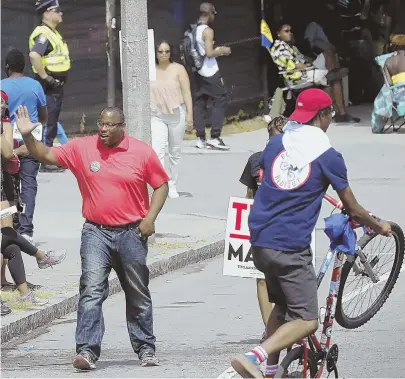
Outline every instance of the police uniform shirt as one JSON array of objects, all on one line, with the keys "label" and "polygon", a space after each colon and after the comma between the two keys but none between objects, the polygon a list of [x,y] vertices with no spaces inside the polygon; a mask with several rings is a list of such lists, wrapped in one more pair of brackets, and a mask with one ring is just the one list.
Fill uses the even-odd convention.
[{"label": "police uniform shirt", "polygon": [[[49,54],[52,50],[52,46],[48,39],[44,34],[41,34],[35,38],[35,43],[31,50],[33,52],[35,52],[42,56],[45,56]],[[61,81],[66,81],[68,72],[63,72],[55,73],[53,72],[49,74],[56,79],[60,80]],[[49,28],[49,26],[44,23],[40,24]]]}]

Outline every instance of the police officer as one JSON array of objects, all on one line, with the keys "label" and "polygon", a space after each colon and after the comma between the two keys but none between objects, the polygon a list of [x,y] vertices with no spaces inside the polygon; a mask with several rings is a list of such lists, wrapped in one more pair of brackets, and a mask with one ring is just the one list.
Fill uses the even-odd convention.
[{"label": "police officer", "polygon": [[[63,97],[63,86],[66,81],[71,65],[68,47],[62,37],[56,29],[59,24],[63,21],[62,16],[62,11],[60,6],[58,0],[37,0],[35,7],[41,17],[41,24],[36,27],[29,39],[29,54],[33,70],[36,78],[42,85],[46,94],[48,113],[48,120],[46,128],[44,128],[44,144],[52,148],[57,132],[57,125],[61,109]],[[60,168],[53,166],[43,165],[40,171],[51,172],[60,171]]]}]

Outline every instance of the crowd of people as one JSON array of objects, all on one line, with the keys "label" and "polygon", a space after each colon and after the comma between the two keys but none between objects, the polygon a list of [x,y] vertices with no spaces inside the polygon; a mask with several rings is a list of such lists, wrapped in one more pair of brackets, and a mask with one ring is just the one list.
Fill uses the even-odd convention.
[{"label": "crowd of people", "polygon": [[[192,46],[200,63],[192,71],[172,60],[170,42],[163,40],[156,43],[156,80],[151,83],[151,118],[152,146],[130,137],[125,132],[125,117],[120,107],[108,107],[102,111],[97,122],[98,135],[62,141],[61,146],[52,146],[58,131],[64,84],[70,69],[69,49],[56,28],[62,21],[62,11],[57,0],[38,0],[36,6],[42,21],[29,38],[29,56],[35,75],[34,79],[24,76],[25,55],[17,50],[10,50],[5,59],[6,79],[2,80],[1,125],[1,210],[16,205],[18,213],[1,219],[2,289],[18,289],[22,301],[44,306],[46,302],[34,295],[35,286],[27,282],[21,251],[36,258],[39,268],[44,269],[60,263],[66,258],[66,251],[45,251],[37,249],[32,235],[38,172],[59,172],[68,169],[76,176],[83,201],[83,216],[85,220],[81,237],[81,270],[76,336],[76,355],[73,365],[76,370],[93,370],[100,356],[104,327],[102,305],[108,294],[108,276],[113,268],[117,273],[126,297],[128,331],[133,349],[143,366],[160,365],[156,355],[148,268],[146,263],[148,238],[155,232],[154,224],[167,198],[177,198],[178,166],[181,160],[181,146],[186,130],[196,129],[196,148],[229,151],[221,136],[228,100],[226,88],[216,58],[231,55],[231,48],[224,46],[215,47],[212,25],[216,15],[215,5],[202,2],[198,21],[193,30]],[[346,167],[342,155],[332,148],[325,133],[332,121],[358,123],[359,119],[348,114],[345,108],[341,81],[349,72],[340,67],[338,48],[330,43],[321,25],[313,21],[307,28],[306,34],[310,47],[319,54],[309,59],[295,46],[292,25],[282,20],[276,30],[277,37],[269,52],[286,82],[313,87],[331,85],[333,99],[322,90],[314,88],[306,89],[299,94],[293,114],[274,118],[268,123],[269,140],[264,151],[251,155],[240,179],[247,188],[247,197],[255,199],[249,220],[254,260],[257,268],[265,274],[265,280],[257,281],[257,293],[265,329],[261,344],[244,355],[234,358],[231,365],[244,377],[262,377],[258,365],[267,359],[266,377],[273,377],[278,367],[279,352],[316,329],[318,325],[317,289],[310,248],[310,238],[320,211],[322,198],[330,184],[336,190],[345,208],[359,222],[384,235],[390,232],[390,225],[384,221],[376,221],[357,202],[349,186]],[[387,69],[393,84],[401,84],[398,93],[403,94],[405,68],[404,53],[399,52],[387,59]],[[389,24],[393,31],[390,46],[395,52],[405,45],[405,32],[398,32],[399,18],[392,18]],[[209,102],[211,106],[211,135],[207,140],[204,115]],[[280,154],[286,150],[291,178],[281,170]],[[11,313],[8,304],[1,302],[1,315]],[[195,76],[196,92],[191,94],[190,74]],[[6,264],[15,283],[6,282]],[[165,171],[165,148],[168,147],[169,165]],[[154,189],[149,205],[148,185]],[[293,206],[300,203],[300,212]]]}]

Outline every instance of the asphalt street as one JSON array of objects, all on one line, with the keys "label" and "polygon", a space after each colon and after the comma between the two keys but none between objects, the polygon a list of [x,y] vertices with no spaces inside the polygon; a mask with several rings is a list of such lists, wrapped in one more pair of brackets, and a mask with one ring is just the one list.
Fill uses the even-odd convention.
[{"label": "asphalt street", "polygon": [[[229,368],[232,356],[246,351],[257,344],[263,331],[263,327],[256,298],[255,280],[222,276],[222,257],[191,266],[151,281],[157,339],[157,351],[162,366],[154,368],[141,368],[130,346],[125,320],[125,301],[122,293],[108,299],[104,306],[106,329],[101,357],[96,370],[82,377],[155,377],[203,377],[216,378]],[[333,126],[328,133],[334,146],[343,154],[348,166],[351,185],[360,203],[381,217],[393,220],[405,228],[405,205],[403,192],[405,180],[404,148],[405,142],[403,132],[396,135],[372,135],[367,122],[358,126]],[[405,295],[405,270],[385,305],[369,323],[356,330],[342,330],[337,324],[332,338],[340,347],[339,368],[341,377],[404,377],[405,367],[403,348],[405,344],[405,319],[402,314]],[[237,183],[249,154],[264,147],[267,132],[261,131],[226,138],[232,149],[229,153],[212,153],[202,154],[193,147],[186,147],[180,174],[182,178],[180,190],[190,192],[194,197],[179,198],[180,202],[170,201],[167,206],[168,210],[181,208],[183,214],[193,203],[193,213],[225,218],[229,196],[243,196],[246,190]],[[74,336],[77,315],[71,314],[8,345],[2,346],[1,377],[76,377],[82,376],[73,371],[71,364],[74,357]],[[322,211],[317,228],[316,248],[318,266],[326,250],[326,238],[321,230],[323,226],[322,218],[330,213],[331,207],[326,205]],[[319,294],[320,305],[324,303],[329,276],[325,280]],[[79,238],[79,232],[72,228],[65,227],[73,237]],[[200,174],[195,179],[196,167]]]},{"label": "asphalt street", "polygon": [[[228,368],[232,355],[246,351],[256,345],[263,329],[255,294],[255,280],[222,276],[222,256],[152,280],[151,289],[154,303],[155,329],[157,337],[157,352],[161,361],[161,366],[152,368],[142,368],[131,349],[126,329],[124,299],[122,294],[111,297],[105,303],[104,310],[106,325],[106,332],[103,343],[102,356],[95,371],[83,375],[83,377],[137,377],[141,378],[196,377],[216,378]],[[358,330],[346,331],[337,326],[333,338],[340,348],[339,368],[341,377],[401,377],[405,371],[402,346],[405,342],[405,326],[402,307],[405,288],[405,275],[401,276],[385,307],[367,324]],[[76,315],[72,314],[39,331],[39,335],[2,349],[2,377],[54,377],[77,378],[82,376],[72,369],[71,363],[74,356],[74,336]],[[320,303],[324,298],[324,289],[320,295]]]}]

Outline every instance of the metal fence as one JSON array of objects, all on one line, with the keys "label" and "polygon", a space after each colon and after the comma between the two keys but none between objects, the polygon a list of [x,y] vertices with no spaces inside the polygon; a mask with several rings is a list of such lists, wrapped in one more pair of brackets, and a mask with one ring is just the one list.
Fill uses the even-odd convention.
[{"label": "metal fence", "polygon": [[[60,28],[61,33],[69,45],[72,62],[72,67],[65,89],[65,97],[60,120],[68,133],[77,133],[84,115],[86,119],[86,127],[93,125],[100,111],[106,105],[107,91],[107,69],[105,15],[105,3],[101,0],[61,0],[64,11],[64,21]],[[219,60],[220,69],[230,94],[231,101],[228,113],[233,114],[241,110],[247,113],[255,113],[264,95],[264,84],[262,78],[262,67],[267,58],[260,46],[259,34],[260,8],[260,1],[233,0],[215,3],[218,14],[214,27],[216,43],[229,43],[232,49],[232,55]],[[149,28],[154,29],[156,40],[163,39],[168,40],[177,48],[186,27],[197,19],[200,0],[148,0]],[[10,48],[18,48],[27,55],[27,76],[32,74],[28,58],[28,37],[39,20],[34,8],[34,0],[2,0],[1,24],[2,32],[1,54],[3,58]],[[119,53],[117,48],[117,79],[116,98],[119,106],[122,99]],[[120,1],[117,0],[118,22],[119,18]]]}]

